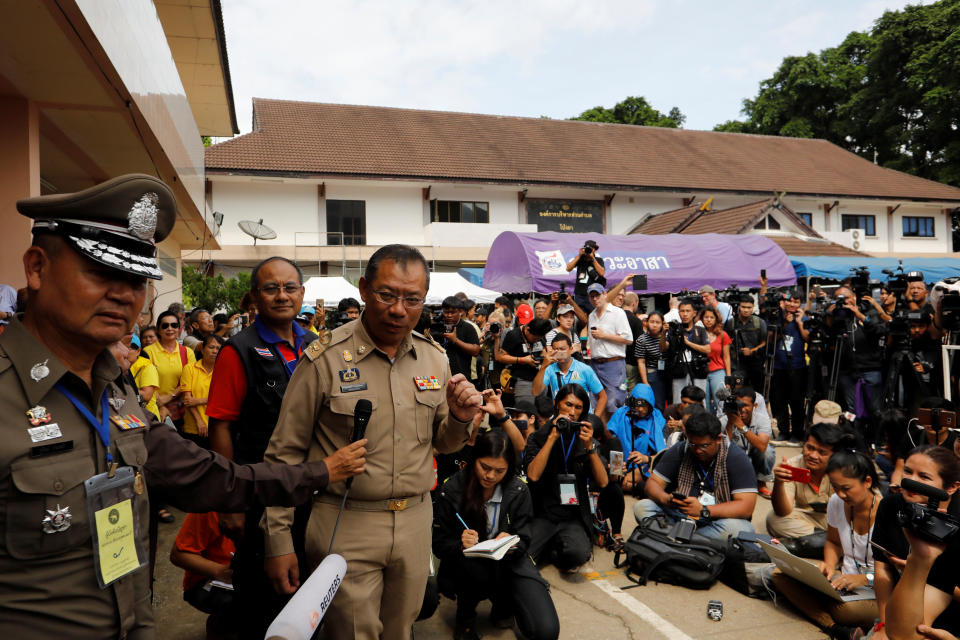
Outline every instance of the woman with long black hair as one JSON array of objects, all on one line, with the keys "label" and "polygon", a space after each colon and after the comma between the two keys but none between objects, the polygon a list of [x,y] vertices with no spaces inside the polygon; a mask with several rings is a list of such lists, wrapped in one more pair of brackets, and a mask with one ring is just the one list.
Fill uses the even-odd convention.
[{"label": "woman with long black hair", "polygon": [[548,422],[528,437],[524,457],[527,476],[535,507],[535,517],[532,524],[533,536],[530,552],[537,562],[549,558],[560,570],[572,572],[588,561],[592,553],[592,521],[588,483],[598,492],[608,484],[606,467],[600,456],[592,425],[586,418],[590,408],[590,402],[585,389],[576,382],[560,387],[554,399],[554,415]]},{"label": "woman with long black hair", "polygon": [[[433,535],[433,551],[441,560],[438,580],[441,593],[457,600],[454,640],[479,638],[476,628],[476,608],[479,602],[488,598],[492,601],[490,618],[495,626],[508,627],[513,616],[525,638],[535,639],[556,639],[559,633],[559,621],[545,581],[527,553],[531,537],[530,524],[533,514],[531,497],[526,485],[516,477],[516,454],[510,439],[499,429],[493,429],[478,436],[465,468],[452,476],[443,484],[435,504]],[[500,560],[464,557],[463,551],[482,541],[512,536],[519,535],[520,541]]]}]

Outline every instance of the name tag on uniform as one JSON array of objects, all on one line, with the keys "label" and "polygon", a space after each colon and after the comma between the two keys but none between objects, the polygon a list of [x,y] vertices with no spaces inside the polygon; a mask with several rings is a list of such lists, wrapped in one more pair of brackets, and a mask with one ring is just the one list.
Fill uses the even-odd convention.
[{"label": "name tag on uniform", "polygon": [[340,389],[342,393],[346,393],[365,390],[368,388],[366,383],[354,383],[356,384],[340,385]]},{"label": "name tag on uniform", "polygon": [[57,438],[62,437],[62,433],[57,423],[52,423],[29,428],[27,430],[27,432],[30,437],[32,442],[36,443]]}]

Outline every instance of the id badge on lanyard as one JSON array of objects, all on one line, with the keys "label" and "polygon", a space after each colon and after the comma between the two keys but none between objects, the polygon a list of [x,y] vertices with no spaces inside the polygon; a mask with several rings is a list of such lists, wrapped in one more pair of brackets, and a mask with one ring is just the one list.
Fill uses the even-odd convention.
[{"label": "id badge on lanyard", "polygon": [[558,478],[561,504],[566,505],[576,506],[580,504],[577,494],[576,485],[576,476],[573,474],[558,474]]},{"label": "id badge on lanyard", "polygon": [[87,504],[94,553],[95,571],[99,586],[103,589],[119,579],[147,565],[147,555],[141,543],[135,486],[135,476],[133,467],[118,467],[113,474],[103,473],[94,476],[85,481]]}]

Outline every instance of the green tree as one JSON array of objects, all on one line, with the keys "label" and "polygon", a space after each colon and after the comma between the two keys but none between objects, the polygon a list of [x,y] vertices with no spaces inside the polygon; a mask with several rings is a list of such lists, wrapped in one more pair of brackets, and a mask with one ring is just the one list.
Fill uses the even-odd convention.
[{"label": "green tree", "polygon": [[184,304],[187,309],[198,307],[206,309],[212,313],[219,311],[231,312],[237,309],[244,294],[250,290],[250,272],[239,272],[235,278],[225,279],[221,273],[215,276],[206,276],[196,267],[189,265],[183,265],[182,270],[183,296]]},{"label": "green tree", "polygon": [[569,119],[574,120],[662,127],[673,128],[681,127],[686,118],[677,107],[673,107],[666,115],[651,106],[643,96],[635,97],[631,96],[618,103],[611,109],[602,106],[598,106],[583,112],[579,115]]},{"label": "green tree", "polygon": [[730,121],[717,125],[714,130],[826,139],[883,166],[960,187],[960,0],[943,0],[926,6],[909,6],[902,10],[885,12],[868,32],[851,32],[840,45],[819,52],[785,58],[772,77],[761,82],[757,96],[743,102],[744,121]]}]

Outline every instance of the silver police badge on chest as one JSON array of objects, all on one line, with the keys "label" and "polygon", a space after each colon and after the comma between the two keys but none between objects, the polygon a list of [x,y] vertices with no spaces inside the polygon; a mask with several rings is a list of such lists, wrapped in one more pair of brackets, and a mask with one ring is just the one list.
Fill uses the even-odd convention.
[{"label": "silver police badge on chest", "polygon": [[108,402],[111,407],[116,411],[119,411],[124,406],[126,399],[121,393],[121,392],[114,387],[110,387]]},{"label": "silver police badge on chest", "polygon": [[49,534],[63,532],[69,529],[71,525],[72,516],[69,505],[61,508],[58,503],[55,510],[46,510],[47,515],[42,519],[43,532]]}]

